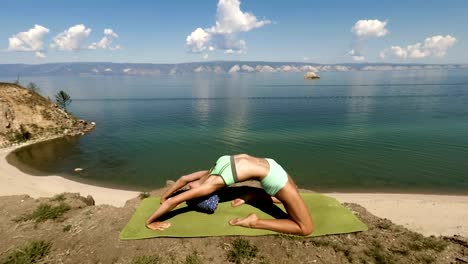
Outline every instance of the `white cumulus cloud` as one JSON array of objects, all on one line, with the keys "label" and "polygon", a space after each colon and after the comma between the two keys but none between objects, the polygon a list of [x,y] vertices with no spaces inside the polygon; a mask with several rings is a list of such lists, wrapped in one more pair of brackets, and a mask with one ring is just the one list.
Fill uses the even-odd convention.
[{"label": "white cumulus cloud", "polygon": [[36,25],[27,31],[18,33],[9,38],[9,42],[8,51],[38,51],[43,50],[44,38],[47,33],[49,33],[49,29],[46,28],[40,25]]},{"label": "white cumulus cloud", "polygon": [[398,46],[392,46],[388,49],[384,50],[379,54],[382,59],[389,57],[393,57],[401,59],[417,59],[431,57],[444,57],[448,49],[456,43],[456,38],[450,35],[443,36],[441,35],[436,35],[425,39],[423,43],[419,42],[415,44],[404,47]]},{"label": "white cumulus cloud", "polygon": [[351,55],[354,61],[363,61],[365,60],[365,56],[364,56],[359,52],[353,49],[347,53],[350,55]]},{"label": "white cumulus cloud", "polygon": [[46,57],[45,53],[38,51],[36,51],[35,54],[36,58],[41,59],[47,58]]},{"label": "white cumulus cloud", "polygon": [[198,28],[190,34],[186,39],[186,43],[189,48],[189,51],[196,53],[202,52],[206,50],[214,50],[214,47],[208,45],[211,40],[211,35],[207,32],[201,28]]},{"label": "white cumulus cloud", "polygon": [[73,26],[63,32],[59,34],[53,39],[53,43],[50,46],[55,49],[67,51],[80,51],[83,47],[83,43],[90,34],[91,33],[91,29],[82,24],[77,25]]},{"label": "white cumulus cloud", "polygon": [[221,34],[229,34],[241,32],[246,32],[252,29],[264,26],[265,25],[271,23],[269,20],[258,20],[253,14],[246,12],[242,12],[240,8],[240,0],[219,0],[217,10],[217,20],[215,26],[211,27],[209,31]]},{"label": "white cumulus cloud", "polygon": [[352,43],[352,49],[347,53],[352,57],[354,61],[364,61],[366,58],[364,53],[367,42],[369,38],[378,38],[387,35],[389,31],[386,29],[387,21],[383,21],[376,19],[364,19],[362,20],[358,20],[355,24],[351,29],[351,31],[355,37]]},{"label": "white cumulus cloud", "polygon": [[355,23],[355,24],[350,31],[359,37],[382,37],[388,34],[388,30],[384,27],[387,25],[387,21],[381,21],[377,19],[373,19],[375,20],[360,20]]},{"label": "white cumulus cloud", "polygon": [[93,42],[90,46],[89,44],[88,49],[94,50],[100,48],[100,49],[117,50],[121,49],[122,48],[118,45],[112,46],[113,41],[120,36],[111,29],[105,29],[104,32],[104,37],[98,42]]},{"label": "white cumulus cloud", "polygon": [[238,35],[243,32],[247,32],[271,23],[269,20],[258,20],[256,16],[251,13],[243,12],[240,8],[241,0],[219,0],[217,8],[216,19],[215,25],[205,29],[199,28],[195,29],[186,39],[186,43],[189,52],[200,53],[205,51],[224,50],[226,54],[243,53],[246,51],[246,44],[244,40],[239,39]]}]

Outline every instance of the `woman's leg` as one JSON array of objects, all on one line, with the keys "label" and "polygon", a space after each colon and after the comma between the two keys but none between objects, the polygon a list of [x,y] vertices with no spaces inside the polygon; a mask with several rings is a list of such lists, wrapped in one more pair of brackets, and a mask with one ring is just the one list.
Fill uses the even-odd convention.
[{"label": "woman's leg", "polygon": [[235,225],[252,228],[272,230],[277,232],[301,235],[308,235],[312,233],[314,228],[310,214],[306,205],[294,184],[290,181],[275,195],[283,204],[290,219],[259,219],[254,213],[244,218],[238,219],[234,219],[229,222],[231,225]]},{"label": "woman's leg", "polygon": [[231,201],[231,205],[232,207],[236,207],[247,203],[253,203],[261,201],[265,201],[275,203],[282,203],[277,198],[266,193],[264,189],[260,188],[255,188],[253,187],[248,189],[249,191],[246,193],[235,199]]},{"label": "woman's leg", "polygon": [[[179,194],[164,201],[146,221],[145,224],[150,227],[154,227],[154,229],[163,229],[171,226],[156,220],[160,217],[175,208],[179,204],[188,200],[204,196],[210,194],[223,187],[224,187],[224,182],[218,176],[213,176],[210,181],[205,181],[202,185]],[[156,224],[151,225],[154,221]]]}]

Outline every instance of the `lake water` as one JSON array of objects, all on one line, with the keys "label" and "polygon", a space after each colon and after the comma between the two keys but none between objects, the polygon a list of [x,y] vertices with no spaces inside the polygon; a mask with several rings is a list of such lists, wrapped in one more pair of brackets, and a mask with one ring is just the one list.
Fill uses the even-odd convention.
[{"label": "lake water", "polygon": [[[196,170],[209,169],[220,155],[244,153],[275,159],[293,176],[300,187],[321,191],[367,191],[438,193],[468,193],[468,70],[449,70],[358,72],[322,72],[320,80],[306,81],[301,73],[246,74],[224,75],[192,75],[148,77],[102,76],[54,77],[22,77],[22,83],[33,81],[40,86],[42,94],[52,97],[60,89],[67,91],[73,99],[70,109],[75,116],[97,122],[97,128],[85,136],[61,139],[24,148],[16,153],[16,159],[46,174],[59,174],[73,179],[102,185],[143,191],[162,186],[165,181]],[[81,167],[85,171],[74,173],[75,167]]]}]

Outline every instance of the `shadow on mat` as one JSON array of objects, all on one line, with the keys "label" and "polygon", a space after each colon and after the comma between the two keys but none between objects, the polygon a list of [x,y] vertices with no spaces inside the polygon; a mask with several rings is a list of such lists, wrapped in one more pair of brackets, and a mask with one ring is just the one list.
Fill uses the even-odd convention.
[{"label": "shadow on mat", "polygon": [[[281,209],[273,203],[270,196],[261,188],[252,187],[248,186],[239,186],[237,187],[226,187],[206,197],[207,198],[212,195],[217,194],[220,199],[219,203],[229,202],[237,198],[241,198],[245,200],[249,200],[246,204],[250,205],[271,216],[277,219],[287,219],[288,215]],[[160,221],[165,221],[174,217],[178,215],[183,214],[188,212],[197,211],[202,213],[206,213],[195,208],[197,207],[188,206],[171,211],[160,217]],[[172,197],[188,190],[179,190],[169,197]]]}]

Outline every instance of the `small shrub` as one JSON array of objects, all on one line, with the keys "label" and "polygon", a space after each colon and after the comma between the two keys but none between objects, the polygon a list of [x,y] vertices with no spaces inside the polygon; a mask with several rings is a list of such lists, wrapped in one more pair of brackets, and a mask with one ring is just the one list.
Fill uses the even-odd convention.
[{"label": "small shrub", "polygon": [[60,202],[65,201],[66,197],[65,199],[65,195],[63,192],[62,194],[58,194],[54,196],[51,200],[52,201],[56,201]]},{"label": "small shrub", "polygon": [[427,238],[424,238],[423,244],[425,249],[429,249],[439,252],[443,251],[447,246],[448,245],[446,241],[437,238],[431,237]]},{"label": "small shrub", "polygon": [[43,222],[49,219],[56,219],[63,215],[63,214],[71,209],[71,207],[67,204],[62,202],[62,203],[57,206],[52,206],[49,204],[42,203],[30,214],[22,216],[13,220],[16,222],[19,222],[31,220],[35,220],[36,223]]},{"label": "small shrub", "polygon": [[435,238],[436,237],[425,237],[420,234],[414,234],[416,235],[412,235],[412,239],[408,241],[408,247],[412,250],[416,251],[427,250],[433,250],[437,252],[441,252],[442,251],[446,248],[447,244],[447,242],[443,240]]},{"label": "small shrub", "polygon": [[70,224],[65,226],[64,226],[62,230],[64,231],[62,232],[69,232],[70,231],[72,226]]},{"label": "small shrub", "polygon": [[141,200],[142,200],[149,197],[151,195],[147,192],[143,192],[139,194],[140,201]]},{"label": "small shrub", "polygon": [[418,263],[424,263],[428,264],[433,263],[435,262],[436,258],[430,255],[426,254],[417,254],[415,255],[417,260],[418,260]]},{"label": "small shrub", "polygon": [[202,262],[198,255],[197,251],[194,250],[191,254],[187,255],[184,263],[187,264],[201,264]]},{"label": "small shrub", "polygon": [[31,82],[27,85],[27,89],[34,93],[39,94],[40,90],[39,86],[33,82]]},{"label": "small shrub", "polygon": [[255,258],[259,249],[255,246],[250,244],[249,241],[242,239],[237,239],[233,241],[233,243],[232,248],[228,251],[227,256],[228,261],[233,262],[237,264],[240,264],[245,259]]},{"label": "small shrub", "polygon": [[47,255],[49,253],[51,246],[51,242],[41,241],[33,241],[29,243],[25,246],[21,248],[15,250],[4,259],[0,263],[5,264],[31,263],[37,262]]},{"label": "small shrub", "polygon": [[162,261],[160,257],[156,255],[152,255],[154,256],[140,256],[134,257],[131,263],[134,264],[157,264],[162,263]]},{"label": "small shrub", "polygon": [[19,130],[12,132],[12,134],[10,137],[10,141],[17,142],[23,142],[28,140],[32,138],[32,134],[28,131],[26,129],[23,125],[21,125]]}]

